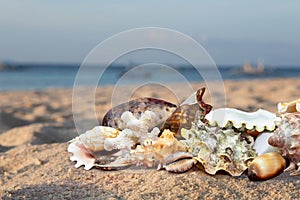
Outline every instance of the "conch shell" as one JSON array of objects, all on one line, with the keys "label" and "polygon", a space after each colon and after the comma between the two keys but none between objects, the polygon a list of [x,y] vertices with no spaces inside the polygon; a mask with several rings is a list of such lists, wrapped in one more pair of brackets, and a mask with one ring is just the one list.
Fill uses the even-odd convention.
[{"label": "conch shell", "polygon": [[291,175],[300,175],[300,114],[298,113],[287,113],[282,115],[282,121],[278,124],[278,128],[274,131],[274,133],[268,140],[269,144],[273,146],[278,148],[281,152],[283,156],[285,156],[290,160],[290,164],[289,167],[284,171],[292,171]]},{"label": "conch shell", "polygon": [[181,104],[166,121],[163,127],[163,129],[168,129],[178,134],[176,136],[180,138],[180,132],[181,128],[190,129],[192,125],[192,121],[193,122],[197,119],[204,120],[205,115],[206,115],[211,111],[212,107],[211,105],[207,104],[202,100],[205,90],[205,88],[201,88],[193,95],[188,99],[191,99],[194,95],[196,98],[196,103],[192,103],[192,104],[189,102]]},{"label": "conch shell", "polygon": [[84,169],[87,170],[91,169],[95,164],[96,159],[94,155],[98,152],[105,151],[104,144],[105,140],[109,138],[115,138],[119,135],[119,131],[115,129],[110,127],[97,126],[90,130],[89,130],[77,137],[71,140],[69,145],[67,149],[67,151],[73,154],[70,158],[71,161],[76,161],[75,168],[79,168],[80,166],[84,166]]},{"label": "conch shell", "polygon": [[265,130],[271,131],[275,130],[276,126],[275,122],[280,120],[280,118],[276,117],[276,114],[262,109],[260,109],[255,112],[246,112],[239,110],[231,108],[220,108],[212,111],[205,116],[205,119],[207,119],[210,125],[214,126],[217,125],[223,128],[224,128],[228,127],[232,125],[234,128],[238,129],[245,128],[248,130],[255,130],[259,132],[263,132]]}]

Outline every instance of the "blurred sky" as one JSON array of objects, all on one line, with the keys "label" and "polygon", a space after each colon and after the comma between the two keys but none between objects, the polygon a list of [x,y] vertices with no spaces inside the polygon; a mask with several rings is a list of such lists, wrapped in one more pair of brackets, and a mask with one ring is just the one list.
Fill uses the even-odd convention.
[{"label": "blurred sky", "polygon": [[[242,64],[247,61],[255,62],[259,59],[264,59],[265,63],[271,65],[300,65],[300,1],[294,0],[281,1],[277,0],[229,1],[176,1],[172,0],[158,1],[144,1],[140,0],[130,1],[89,1],[51,0],[47,1],[35,0],[18,1],[12,0],[0,0],[0,61],[29,62],[70,62],[74,63],[82,62],[89,52],[100,42],[113,35],[129,29],[141,27],[161,27],[173,29],[187,34],[202,44],[217,64]],[[143,59],[142,55],[139,59]]]}]

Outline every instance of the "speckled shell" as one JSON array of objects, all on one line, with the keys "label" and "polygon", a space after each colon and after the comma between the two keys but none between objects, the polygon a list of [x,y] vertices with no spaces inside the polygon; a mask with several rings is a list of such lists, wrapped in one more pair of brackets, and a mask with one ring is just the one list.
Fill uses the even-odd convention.
[{"label": "speckled shell", "polygon": [[176,110],[177,106],[176,105],[166,101],[160,99],[144,97],[144,98],[135,99],[112,108],[107,112],[103,118],[102,125],[112,127],[121,130],[125,129],[125,125],[121,119],[121,115],[126,111],[130,111],[136,118],[140,118],[142,113],[143,113],[147,110],[154,112],[157,116],[157,120],[153,120],[152,124],[149,128],[149,130],[151,130],[155,127],[162,128],[163,124],[165,123],[166,119],[170,117],[172,113]]},{"label": "speckled shell", "polygon": [[237,133],[232,129],[223,130],[218,127],[209,127],[198,121],[198,125],[193,125],[191,129],[189,130],[182,129],[182,136],[187,140],[182,140],[188,147],[188,151],[194,155],[197,160],[201,163],[205,171],[213,176],[218,170],[223,170],[227,172],[233,176],[240,176],[248,167],[253,159],[257,154],[253,148],[253,138],[246,134]]},{"label": "speckled shell", "polygon": [[205,88],[200,88],[196,93],[196,100],[197,102],[193,104],[184,104],[180,105],[166,121],[163,127],[163,129],[168,129],[172,131],[173,132],[177,133],[176,137],[180,137],[180,132],[181,128],[190,129],[192,125],[192,122],[194,122],[196,118],[201,119],[199,120],[204,120],[205,115],[209,113],[211,111],[212,107],[211,105],[204,103],[202,99],[205,91]]},{"label": "speckled shell", "polygon": [[261,109],[260,109],[255,112],[246,112],[239,110],[231,108],[220,108],[214,110],[204,117],[208,120],[208,121],[210,125],[217,125],[221,127],[228,127],[231,125],[235,128],[240,129],[244,127],[248,130],[256,130],[259,132],[261,132],[265,130],[272,131],[276,128],[276,126],[275,122],[279,120],[281,120],[275,115],[277,114]]},{"label": "speckled shell", "polygon": [[281,151],[282,155],[287,157],[290,161],[290,166],[285,170],[288,171],[292,171],[291,175],[300,175],[300,113],[288,113],[282,115],[282,119],[280,123],[278,124],[278,128],[274,131],[274,135],[270,137],[268,141],[270,145],[276,147]]}]

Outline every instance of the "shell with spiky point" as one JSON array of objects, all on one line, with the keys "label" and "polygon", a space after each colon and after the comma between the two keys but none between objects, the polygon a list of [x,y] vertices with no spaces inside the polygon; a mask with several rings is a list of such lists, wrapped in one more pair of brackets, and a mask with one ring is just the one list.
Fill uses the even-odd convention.
[{"label": "shell with spiky point", "polygon": [[[191,103],[187,101],[180,105],[166,121],[163,127],[163,129],[168,129],[172,131],[173,132],[177,133],[177,137],[181,138],[180,137],[180,132],[181,128],[190,129],[192,125],[192,121],[193,122],[198,118],[203,121],[206,114],[207,114],[211,111],[212,107],[211,105],[205,103],[202,99],[205,92],[205,88],[200,88],[195,94],[191,95],[196,97],[195,98],[196,102]],[[187,99],[191,99],[191,97]]]},{"label": "shell with spiky point", "polygon": [[290,163],[289,167],[284,170],[287,171],[291,171],[291,175],[300,175],[300,113],[288,113],[282,115],[282,119],[280,123],[279,122],[278,127],[274,132],[274,134],[270,137],[268,141],[270,145],[276,147],[281,151],[282,155],[287,157],[290,161]]},{"label": "shell with spiky point", "polygon": [[199,120],[197,124],[193,124],[192,128],[190,130],[182,129],[182,136],[187,140],[182,140],[188,147],[188,151],[193,154],[195,159],[201,163],[205,171],[213,176],[218,170],[223,170],[227,172],[233,176],[239,176],[247,169],[251,162],[257,154],[253,148],[253,138],[246,134],[237,133],[232,129],[223,130],[219,127],[212,127],[206,126]]}]

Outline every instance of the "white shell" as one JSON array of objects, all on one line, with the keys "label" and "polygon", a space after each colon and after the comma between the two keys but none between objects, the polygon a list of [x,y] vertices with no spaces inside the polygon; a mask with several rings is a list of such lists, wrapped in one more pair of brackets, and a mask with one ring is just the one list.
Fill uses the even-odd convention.
[{"label": "white shell", "polygon": [[265,154],[271,152],[275,152],[279,153],[279,150],[276,148],[270,145],[269,145],[268,141],[269,137],[273,135],[273,133],[269,132],[263,132],[257,137],[254,143],[254,145],[253,147],[256,151],[258,155],[259,156],[263,154]]},{"label": "white shell", "polygon": [[284,102],[278,103],[277,107],[278,111],[279,114],[280,112],[280,114],[288,112],[289,113],[296,112],[300,112],[300,97],[299,99],[289,102]]},{"label": "white shell", "polygon": [[95,157],[91,154],[94,152],[100,151],[104,150],[104,141],[109,138],[114,138],[118,136],[119,132],[119,131],[113,128],[109,127],[100,126],[96,126],[91,130],[89,130],[77,137],[71,140],[69,145],[67,149],[67,151],[73,154],[70,158],[71,161],[76,161],[75,168],[78,168],[83,165],[85,170],[88,170],[95,166]]},{"label": "white shell", "polygon": [[118,136],[120,132],[114,128],[102,126],[97,126],[92,129],[87,131],[79,136],[70,141],[72,143],[79,142],[85,146],[88,149],[95,152],[104,150],[104,141],[108,138],[114,138]]},{"label": "white shell", "polygon": [[231,108],[220,108],[212,111],[205,116],[205,117],[209,122],[209,124],[213,126],[217,125],[221,127],[226,127],[230,125],[230,122],[236,128],[242,128],[244,125],[247,130],[253,130],[254,128],[259,132],[261,132],[265,130],[273,131],[274,130],[276,126],[275,122],[280,121],[280,117],[276,117],[276,114],[270,112],[262,109],[260,109],[255,112],[246,112],[239,110]]},{"label": "white shell", "polygon": [[76,162],[75,167],[76,168],[78,168],[83,165],[85,170],[90,170],[95,164],[95,160],[96,160],[88,151],[84,146],[78,143],[70,143],[68,147],[68,152],[73,153],[73,156],[70,157],[70,160]]}]

